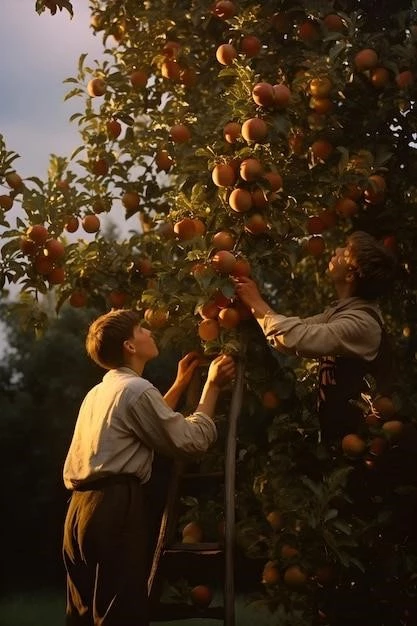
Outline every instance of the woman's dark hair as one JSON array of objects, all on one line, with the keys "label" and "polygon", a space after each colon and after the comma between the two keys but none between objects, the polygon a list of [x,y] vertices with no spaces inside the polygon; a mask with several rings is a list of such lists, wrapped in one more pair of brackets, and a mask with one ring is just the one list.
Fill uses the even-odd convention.
[{"label": "woman's dark hair", "polygon": [[348,243],[355,263],[356,275],[356,286],[355,295],[359,297],[370,300],[376,299],[384,295],[392,286],[396,271],[396,259],[390,250],[368,233],[363,231],[355,231],[348,238]]}]

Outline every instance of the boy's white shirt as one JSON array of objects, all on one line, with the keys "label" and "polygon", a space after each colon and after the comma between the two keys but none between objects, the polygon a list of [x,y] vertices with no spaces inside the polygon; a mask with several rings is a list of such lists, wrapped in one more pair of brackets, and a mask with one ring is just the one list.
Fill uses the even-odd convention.
[{"label": "boy's white shirt", "polygon": [[158,390],[147,380],[139,376],[131,368],[124,367],[107,371],[102,381],[88,392],[81,406],[70,447],[65,461],[63,473],[64,485],[71,490],[79,484],[114,474],[133,474],[144,484],[150,479],[154,450],[171,457],[181,457],[202,454],[216,440],[217,434],[216,427],[212,419],[204,413],[198,412],[186,417],[170,408],[166,403]]}]

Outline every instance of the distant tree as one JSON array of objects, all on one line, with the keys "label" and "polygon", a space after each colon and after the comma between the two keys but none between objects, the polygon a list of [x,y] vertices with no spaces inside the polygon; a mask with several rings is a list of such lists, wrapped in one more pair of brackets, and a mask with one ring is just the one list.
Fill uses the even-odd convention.
[{"label": "distant tree", "polygon": [[42,338],[36,339],[30,330],[22,330],[18,305],[1,305],[0,317],[6,324],[8,347],[2,357],[0,365],[0,470],[3,477],[2,496],[1,536],[8,539],[2,545],[2,589],[15,585],[49,582],[60,572],[60,541],[64,506],[67,498],[62,481],[62,467],[80,403],[85,391],[99,380],[102,372],[86,358],[83,342],[84,332],[93,313],[85,311],[81,313],[68,308],[64,309],[60,318],[50,326]]}]

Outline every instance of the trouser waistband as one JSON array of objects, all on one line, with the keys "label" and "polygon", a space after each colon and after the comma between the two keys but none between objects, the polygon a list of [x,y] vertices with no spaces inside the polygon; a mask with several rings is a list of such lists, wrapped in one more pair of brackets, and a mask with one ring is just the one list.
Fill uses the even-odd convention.
[{"label": "trouser waistband", "polygon": [[110,475],[93,480],[89,480],[81,483],[74,487],[72,491],[82,491],[99,490],[113,484],[118,484],[130,482],[134,482],[139,485],[143,485],[137,476],[130,474],[113,474],[115,475]]}]

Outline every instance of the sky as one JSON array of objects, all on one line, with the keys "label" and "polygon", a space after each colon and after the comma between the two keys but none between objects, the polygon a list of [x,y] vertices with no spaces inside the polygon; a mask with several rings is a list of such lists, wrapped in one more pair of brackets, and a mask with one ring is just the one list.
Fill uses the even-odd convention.
[{"label": "sky", "polygon": [[35,0],[1,0],[0,39],[1,57],[3,61],[1,68],[0,132],[5,138],[8,149],[16,151],[21,157],[15,164],[22,176],[36,175],[42,178],[46,174],[50,153],[67,156],[79,144],[77,126],[68,122],[70,114],[83,108],[83,100],[73,99],[64,103],[64,97],[70,86],[62,84],[65,78],[76,75],[78,59],[81,53],[86,52],[90,61],[101,56],[103,48],[101,38],[95,36],[89,26],[88,0],[74,0],[74,14],[72,21],[66,10],[53,16],[47,11],[40,16],[34,10]]},{"label": "sky", "polygon": [[[75,98],[64,103],[65,94],[70,86],[62,84],[65,78],[76,75],[79,55],[88,53],[87,60],[91,62],[102,55],[103,46],[100,36],[95,36],[89,26],[90,20],[87,0],[73,0],[74,19],[65,11],[52,17],[48,10],[40,16],[35,12],[35,0],[0,0],[0,43],[1,59],[0,132],[4,137],[8,149],[17,152],[21,157],[13,163],[22,177],[35,176],[45,178],[51,153],[68,157],[79,142],[77,125],[68,123],[72,112],[83,110],[83,100]],[[0,347],[5,339],[0,328]]]}]

